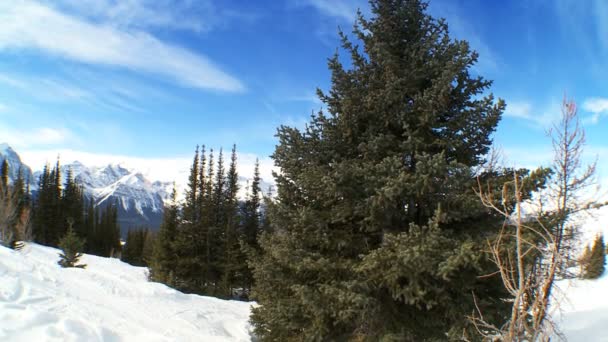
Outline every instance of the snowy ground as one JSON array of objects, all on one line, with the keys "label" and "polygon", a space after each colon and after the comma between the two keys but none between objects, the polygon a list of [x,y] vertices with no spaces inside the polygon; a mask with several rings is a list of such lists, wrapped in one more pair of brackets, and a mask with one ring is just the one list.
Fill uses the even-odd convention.
[{"label": "snowy ground", "polygon": [[160,284],[146,281],[146,268],[134,267],[117,260],[86,255],[81,260],[88,265],[86,269],[62,269],[57,264],[58,250],[34,244],[28,244],[20,251],[13,251],[0,246],[0,341],[213,341],[250,341],[248,318],[251,304],[234,301],[227,301],[206,297],[183,294]]},{"label": "snowy ground", "polygon": [[[603,276],[595,280],[581,280],[563,281],[558,284],[559,290],[557,296],[562,298],[559,302],[559,307],[554,314],[556,323],[569,342],[592,342],[608,341],[608,270]],[[582,218],[585,222],[582,227],[583,239],[590,245],[597,233],[603,233],[604,240],[608,242],[608,207],[604,207],[598,210],[591,211],[588,216]]]},{"label": "snowy ground", "polygon": [[[118,260],[85,255],[82,261],[88,265],[86,269],[62,269],[57,265],[58,253],[56,249],[28,243],[22,251],[13,251],[0,246],[0,341],[182,341],[250,341],[250,327],[248,323],[250,304],[191,295],[186,295],[160,284],[147,281],[145,268],[131,266]],[[568,341],[608,341],[608,275],[596,280],[580,280],[559,282],[559,292],[563,295],[558,312],[554,313],[556,322]],[[584,226],[585,240],[591,242],[595,234],[602,231],[608,238],[608,206],[595,212],[594,217],[588,217]]]},{"label": "snowy ground", "polygon": [[561,316],[558,311],[555,316],[555,320],[559,328],[569,342],[595,342],[608,341],[608,278],[605,273],[600,279],[594,280],[579,280],[564,282],[559,284],[567,296],[561,301],[560,306]]}]

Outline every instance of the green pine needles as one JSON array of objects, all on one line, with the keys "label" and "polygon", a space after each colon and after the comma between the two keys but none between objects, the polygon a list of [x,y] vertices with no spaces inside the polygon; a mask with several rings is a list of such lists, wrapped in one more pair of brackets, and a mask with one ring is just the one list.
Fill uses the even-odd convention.
[{"label": "green pine needles", "polygon": [[183,205],[178,205],[176,191],[173,192],[171,204],[165,208],[164,217],[156,241],[152,259],[149,264],[151,280],[162,282],[185,292],[228,298],[248,299],[252,283],[252,275],[248,260],[257,252],[257,239],[261,226],[260,202],[261,198],[259,167],[256,162],[253,181],[247,190],[245,201],[238,199],[239,185],[236,146],[232,149],[228,169],[224,164],[223,152],[221,149],[216,160],[212,149],[207,153],[205,146],[195,151]]},{"label": "green pine needles", "polygon": [[68,268],[73,267],[80,268],[84,268],[87,266],[83,264],[78,264],[80,257],[81,257],[85,242],[83,239],[79,238],[73,229],[72,226],[74,222],[74,219],[70,218],[68,220],[69,227],[65,236],[61,238],[59,242],[59,246],[63,252],[59,254],[60,258],[58,263],[61,267]]},{"label": "green pine needles", "polygon": [[[451,40],[446,23],[427,14],[427,4],[417,0],[371,0],[372,18],[360,15],[352,35],[341,33],[343,49],[349,59],[345,64],[338,53],[329,60],[332,84],[329,92],[317,91],[326,109],[313,116],[304,130],[282,125],[278,130],[279,143],[273,155],[276,166],[282,171],[276,177],[278,195],[268,209],[270,228],[260,239],[261,256],[254,261],[254,297],[260,305],[253,309],[252,321],[257,336],[263,341],[421,341],[460,338],[465,330],[473,330],[465,316],[476,310],[471,293],[483,293],[486,300],[477,303],[488,320],[502,323],[508,312],[507,307],[500,299],[505,294],[499,277],[478,277],[495,271],[485,251],[486,240],[499,230],[502,219],[481,206],[473,188],[506,104],[486,93],[492,82],[470,73],[478,58],[466,41]],[[502,175],[482,174],[488,180]]]},{"label": "green pine needles", "polygon": [[603,235],[596,235],[596,237],[591,248],[587,248],[582,258],[583,260],[583,270],[582,277],[588,279],[596,279],[600,277],[605,272],[606,250]]}]

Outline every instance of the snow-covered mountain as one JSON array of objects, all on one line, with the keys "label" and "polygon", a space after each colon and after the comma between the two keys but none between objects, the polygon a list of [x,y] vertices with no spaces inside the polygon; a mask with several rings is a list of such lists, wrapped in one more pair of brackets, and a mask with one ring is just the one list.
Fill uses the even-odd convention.
[{"label": "snow-covered mountain", "polygon": [[[118,218],[123,233],[132,227],[145,226],[155,229],[159,227],[161,221],[165,201],[168,197],[172,184],[167,182],[153,182],[147,179],[142,173],[118,164],[112,164],[102,167],[88,167],[79,162],[75,162],[61,166],[61,173],[65,179],[70,170],[77,184],[81,185],[88,200],[92,199],[97,206],[105,206],[112,203],[116,203],[119,209]],[[40,172],[36,172],[33,176],[38,179]]]},{"label": "snow-covered mountain", "polygon": [[[71,171],[77,183],[83,186],[86,199],[92,199],[96,205],[104,206],[113,203],[118,203],[118,220],[123,234],[132,227],[145,226],[156,229],[160,226],[165,200],[169,197],[173,184],[168,182],[150,181],[139,171],[127,168],[118,164],[112,164],[101,167],[88,167],[76,161],[70,164],[62,165],[61,170],[64,183],[69,169]],[[25,179],[29,179],[31,188],[35,195],[37,184],[41,171],[32,173],[31,168],[23,163],[18,153],[6,144],[0,144],[0,162],[6,159],[9,165],[9,180],[16,179],[20,169]]]},{"label": "snow-covered mountain", "polygon": [[20,171],[25,180],[29,180],[32,184],[34,179],[33,177],[31,168],[23,163],[20,157],[8,144],[4,143],[0,143],[0,163],[7,159],[9,167],[9,177],[10,181],[16,180]]},{"label": "snow-covered mountain", "polygon": [[[70,169],[77,183],[83,186],[84,192],[87,199],[93,199],[95,204],[103,206],[113,203],[117,203],[119,208],[118,219],[123,235],[128,230],[135,227],[144,226],[156,229],[160,226],[164,206],[173,190],[173,182],[165,182],[150,180],[141,170],[128,167],[122,164],[111,164],[103,166],[89,166],[77,161],[61,166],[61,173],[64,181]],[[35,193],[41,171],[32,173],[31,169],[22,162],[18,154],[8,144],[0,144],[0,162],[4,159],[8,159],[11,179],[15,179],[21,167],[25,179],[30,179],[30,187]],[[185,175],[180,179],[176,179],[177,183],[178,199],[183,199],[185,187],[188,177],[188,171],[189,165],[170,165],[181,169],[179,173]],[[251,180],[242,176],[239,179],[239,199],[244,200]],[[266,193],[271,184],[262,180],[260,185],[263,193]]]}]

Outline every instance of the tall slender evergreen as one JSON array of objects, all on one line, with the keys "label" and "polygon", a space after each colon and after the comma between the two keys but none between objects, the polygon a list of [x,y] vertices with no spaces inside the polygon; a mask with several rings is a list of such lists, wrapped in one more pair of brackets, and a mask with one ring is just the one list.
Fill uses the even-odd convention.
[{"label": "tall slender evergreen", "polygon": [[197,208],[198,198],[197,194],[199,194],[199,146],[197,146],[195,152],[192,165],[190,170],[190,174],[187,187],[186,194],[186,199],[184,207],[184,219],[188,220],[193,223],[198,222],[197,213],[198,215]]},{"label": "tall slender evergreen", "polygon": [[222,291],[224,296],[229,297],[233,295],[234,290],[242,285],[243,275],[242,268],[245,258],[240,247],[240,221],[238,197],[239,186],[238,181],[237,162],[236,145],[232,145],[231,160],[226,179],[226,187],[224,197],[223,211],[224,219],[222,238],[222,279]]},{"label": "tall slender evergreen", "polygon": [[161,224],[155,244],[153,256],[150,266],[150,277],[152,280],[165,283],[171,286],[176,286],[175,280],[176,276],[177,258],[175,241],[178,235],[179,215],[179,210],[177,200],[177,191],[174,185],[170,200],[170,204],[164,208],[163,221]]}]

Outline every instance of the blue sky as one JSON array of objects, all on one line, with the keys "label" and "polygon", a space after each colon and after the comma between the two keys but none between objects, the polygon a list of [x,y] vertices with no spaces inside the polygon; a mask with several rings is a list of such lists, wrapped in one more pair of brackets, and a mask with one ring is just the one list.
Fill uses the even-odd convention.
[{"label": "blue sky", "polygon": [[[267,176],[272,163],[268,158],[275,146],[275,128],[281,124],[303,126],[311,113],[322,107],[314,95],[316,86],[327,90],[330,77],[325,61],[336,51],[338,26],[349,32],[357,7],[368,13],[366,0],[286,0],[280,1],[190,0],[1,0],[0,8],[0,141],[7,141],[35,168],[60,153],[63,159],[78,159],[95,163],[123,160],[152,168],[185,168],[196,143],[228,148],[235,142],[249,168],[256,155],[262,158]],[[608,167],[602,166],[602,157],[608,157],[608,141],[604,133],[608,120],[608,91],[604,83],[608,76],[608,4],[603,0],[538,0],[532,1],[434,0],[429,7],[433,15],[447,19],[453,37],[468,40],[480,54],[480,61],[473,71],[495,81],[491,92],[507,101],[508,108],[495,136],[495,142],[506,153],[508,162],[527,166],[550,160],[550,144],[544,132],[558,115],[564,93],[576,100],[587,134],[587,156],[599,155],[601,177],[608,176]]]}]

